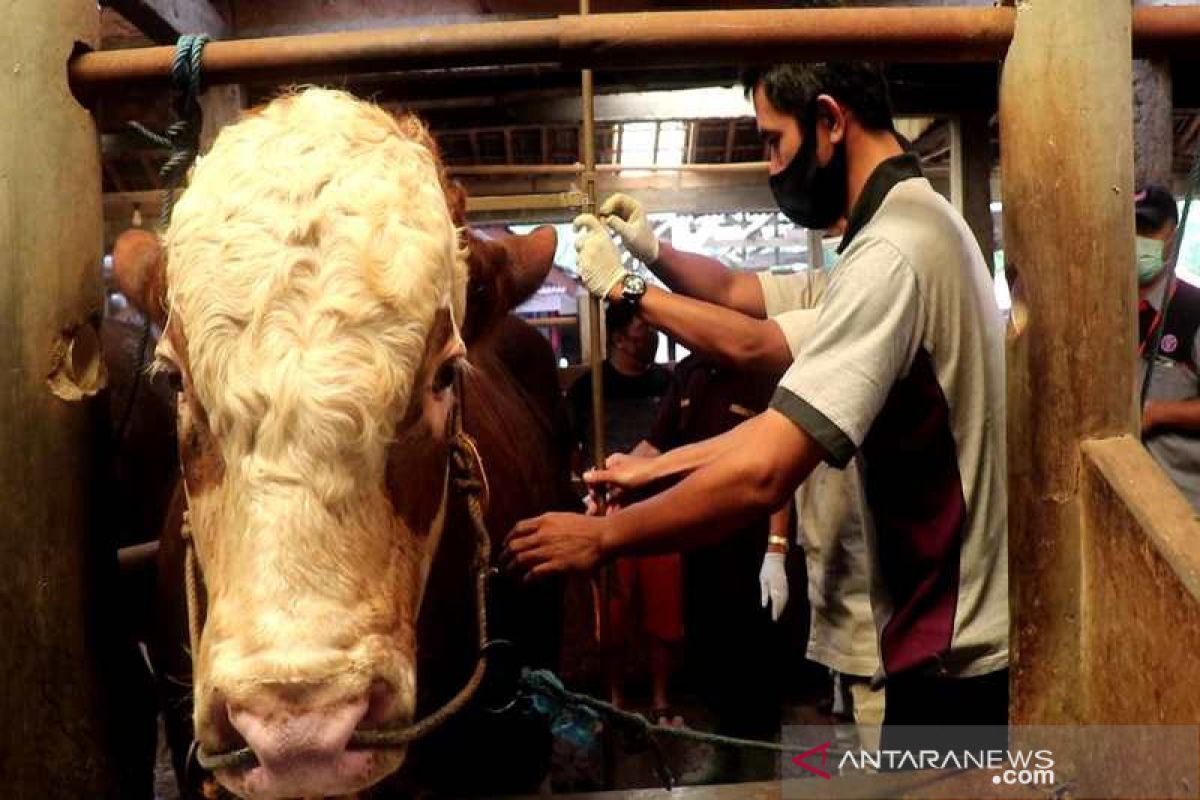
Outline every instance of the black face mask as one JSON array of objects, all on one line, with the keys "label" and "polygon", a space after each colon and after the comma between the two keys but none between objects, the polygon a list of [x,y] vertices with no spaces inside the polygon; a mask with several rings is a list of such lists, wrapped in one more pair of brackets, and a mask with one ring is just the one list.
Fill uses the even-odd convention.
[{"label": "black face mask", "polygon": [[769,178],[769,185],[780,210],[794,223],[805,228],[822,230],[831,227],[845,212],[847,197],[847,173],[844,141],[835,145],[833,154],[828,164],[821,167],[817,162],[816,147],[817,141],[815,120],[799,150],[785,169]]}]

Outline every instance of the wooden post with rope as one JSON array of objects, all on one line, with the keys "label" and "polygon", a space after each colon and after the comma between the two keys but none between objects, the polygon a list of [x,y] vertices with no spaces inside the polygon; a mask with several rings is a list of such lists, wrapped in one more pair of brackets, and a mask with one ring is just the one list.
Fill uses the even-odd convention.
[{"label": "wooden post with rope", "polygon": [[78,46],[99,47],[99,20],[95,3],[87,0],[18,0],[9,4],[0,44],[6,67],[0,74],[0,109],[5,120],[5,135],[0,143],[0,259],[0,374],[4,374],[0,405],[0,558],[5,570],[0,586],[0,720],[0,769],[5,797],[17,800],[56,798],[118,798],[135,794],[121,785],[118,749],[124,744],[111,728],[118,712],[114,679],[117,665],[108,658],[118,647],[105,625],[117,572],[116,551],[99,535],[94,395],[104,384],[97,327],[102,309],[101,260],[102,235],[100,157],[95,120],[71,95],[65,66]]}]

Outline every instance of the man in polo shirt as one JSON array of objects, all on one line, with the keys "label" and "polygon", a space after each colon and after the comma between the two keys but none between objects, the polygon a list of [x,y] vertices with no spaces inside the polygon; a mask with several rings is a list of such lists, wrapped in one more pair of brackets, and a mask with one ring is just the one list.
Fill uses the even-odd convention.
[{"label": "man in polo shirt", "polygon": [[[633,254],[676,291],[668,292],[649,285],[633,308],[646,323],[667,333],[693,351],[740,372],[769,376],[772,388],[795,359],[809,334],[829,274],[827,270],[807,270],[788,275],[731,271],[717,260],[675,249],[655,237],[643,206],[628,195],[610,196],[599,208]],[[800,539],[805,551],[810,620],[806,657],[832,671],[832,709],[836,717],[853,720],[855,726],[838,726],[851,746],[877,747],[884,710],[882,691],[869,685],[879,668],[877,633],[870,602],[870,566],[858,502],[860,484],[856,464],[840,470],[821,463],[796,492]],[[578,228],[589,232],[576,243],[589,257],[580,260],[580,279],[591,293],[618,305],[623,299],[626,273],[617,250],[597,218],[581,217]],[[789,591],[780,553],[769,550],[759,571],[764,605],[769,602],[773,616],[778,617]],[[740,296],[745,310],[753,309],[756,316],[720,305]],[[838,233],[843,235],[845,219],[839,221]],[[686,296],[688,291],[702,293],[699,297]],[[836,254],[825,260],[834,265]]]},{"label": "man in polo shirt", "polygon": [[[1143,410],[1142,436],[1147,448],[1195,508],[1200,509],[1200,380],[1197,366],[1200,361],[1200,289],[1176,278],[1165,269],[1165,255],[1172,245],[1178,223],[1178,210],[1174,197],[1163,187],[1149,186],[1135,195],[1139,293],[1139,351],[1142,357],[1141,379],[1145,381],[1145,365],[1150,361],[1149,353],[1157,337],[1157,352]],[[1171,300],[1163,315],[1164,301],[1168,296]]]},{"label": "man in polo shirt", "polygon": [[1004,724],[1007,719],[1008,607],[1003,329],[983,256],[962,217],[922,177],[915,157],[904,154],[894,135],[884,79],[876,67],[859,63],[774,66],[750,75],[758,125],[770,152],[772,188],[783,212],[806,228],[824,228],[846,213],[849,222],[840,257],[822,297],[812,335],[780,383],[769,410],[723,435],[649,459],[618,458],[610,468],[586,475],[591,482],[637,488],[669,476],[686,475],[676,486],[604,518],[554,513],[518,523],[506,543],[507,564],[534,577],[567,570],[587,570],[616,555],[677,549],[713,539],[734,523],[773,509],[824,460],[840,467],[860,458],[882,663],[886,678],[885,740],[895,725]]}]

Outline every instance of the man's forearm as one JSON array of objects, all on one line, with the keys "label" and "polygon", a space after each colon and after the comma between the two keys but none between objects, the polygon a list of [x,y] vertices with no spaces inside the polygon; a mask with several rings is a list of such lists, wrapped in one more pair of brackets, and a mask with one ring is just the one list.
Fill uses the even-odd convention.
[{"label": "man's forearm", "polygon": [[793,363],[787,342],[780,327],[773,321],[755,318],[731,309],[663,290],[651,286],[639,304],[639,314],[647,323],[680,341],[690,350],[698,352],[732,368],[780,375]]},{"label": "man's forearm", "polygon": [[751,273],[732,270],[714,258],[694,253],[678,250],[666,242],[660,242],[658,258],[650,267],[672,290],[696,299],[726,307],[760,318],[765,317],[765,305],[759,280]]},{"label": "man's forearm", "polygon": [[1163,430],[1200,431],[1200,399],[1175,401],[1153,401],[1147,404],[1147,414],[1151,418],[1153,430]]},{"label": "man's forearm", "polygon": [[776,510],[825,455],[821,447],[783,415],[770,410],[730,430],[721,449],[721,457],[705,462],[676,486],[653,497],[630,506],[608,518],[608,528],[602,546],[605,558],[642,553],[665,552],[702,546],[735,533],[740,524]]},{"label": "man's forearm", "polygon": [[670,450],[651,458],[646,462],[643,485],[690,473],[723,457],[730,448],[737,446],[735,434],[736,428],[723,434]]}]

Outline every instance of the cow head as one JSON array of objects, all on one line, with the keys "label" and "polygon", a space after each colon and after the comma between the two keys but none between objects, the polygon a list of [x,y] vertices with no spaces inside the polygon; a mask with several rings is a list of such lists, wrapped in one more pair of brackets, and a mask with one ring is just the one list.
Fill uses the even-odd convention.
[{"label": "cow head", "polygon": [[[355,729],[402,726],[413,718],[415,697],[415,622],[428,569],[442,531],[448,500],[448,442],[456,406],[455,374],[466,368],[463,328],[479,332],[504,304],[517,301],[545,277],[555,249],[552,228],[520,241],[485,242],[461,232],[462,194],[446,184],[432,141],[416,119],[399,119],[341,92],[311,89],[273,101],[222,132],[180,196],[160,251],[155,235],[127,233],[115,251],[118,282],[166,329],[158,350],[159,366],[177,377],[179,442],[192,531],[207,595],[206,618],[194,662],[196,736],[207,751],[251,746],[260,766],[217,774],[226,787],[246,797],[284,797],[345,794],[374,783],[401,765],[401,750],[346,750]],[[473,281],[492,302],[467,302],[468,262]]]}]

